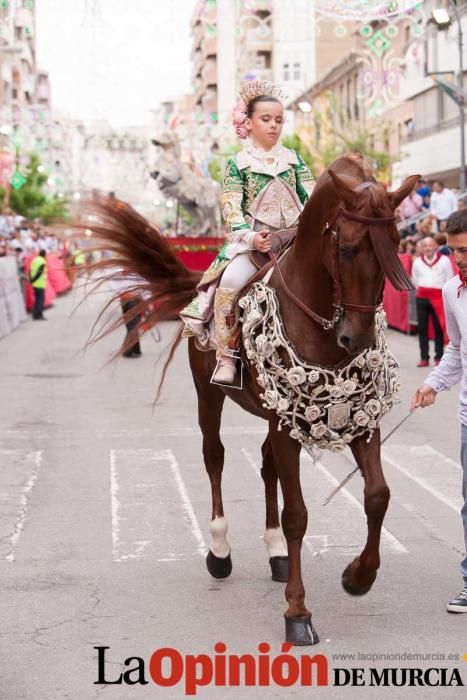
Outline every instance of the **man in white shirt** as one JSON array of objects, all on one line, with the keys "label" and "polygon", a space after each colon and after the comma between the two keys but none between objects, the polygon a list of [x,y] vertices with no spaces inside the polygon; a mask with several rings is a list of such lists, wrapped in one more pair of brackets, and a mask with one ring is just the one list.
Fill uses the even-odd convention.
[{"label": "man in white shirt", "polygon": [[429,352],[428,329],[430,316],[433,323],[435,334],[435,366],[440,362],[444,349],[444,336],[445,322],[442,299],[442,288],[454,275],[450,259],[439,253],[436,241],[431,236],[422,240],[422,255],[414,260],[412,271],[412,275],[416,290],[416,302],[418,321],[418,331],[421,357],[418,367],[427,367],[429,363]]},{"label": "man in white shirt", "polygon": [[440,181],[436,181],[433,185],[433,191],[431,197],[430,208],[432,215],[436,218],[438,225],[438,231],[441,231],[445,228],[441,225],[445,224],[449,216],[458,209],[458,203],[455,194],[449,189],[444,187],[444,183]]},{"label": "man in white shirt", "polygon": [[416,392],[412,400],[412,408],[429,406],[434,403],[439,392],[446,390],[461,382],[459,419],[461,423],[461,459],[463,471],[462,493],[464,502],[461,511],[464,532],[465,552],[460,568],[464,583],[464,589],[446,605],[448,612],[458,613],[467,612],[467,312],[467,210],[462,210],[452,214],[447,223],[447,231],[448,245],[461,273],[443,287],[443,297],[448,333],[450,341],[445,353],[438,367],[433,370],[424,383]]}]

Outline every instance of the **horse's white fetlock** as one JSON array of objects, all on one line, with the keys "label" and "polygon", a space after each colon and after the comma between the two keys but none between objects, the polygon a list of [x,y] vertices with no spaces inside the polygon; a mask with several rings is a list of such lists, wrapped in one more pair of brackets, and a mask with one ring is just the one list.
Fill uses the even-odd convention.
[{"label": "horse's white fetlock", "polygon": [[282,556],[287,556],[287,546],[281,527],[273,528],[266,529],[263,537],[269,557]]},{"label": "horse's white fetlock", "polygon": [[217,517],[209,522],[209,530],[212,539],[209,546],[210,551],[217,557],[224,558],[228,556],[231,550],[230,544],[227,539],[228,524],[225,517]]}]

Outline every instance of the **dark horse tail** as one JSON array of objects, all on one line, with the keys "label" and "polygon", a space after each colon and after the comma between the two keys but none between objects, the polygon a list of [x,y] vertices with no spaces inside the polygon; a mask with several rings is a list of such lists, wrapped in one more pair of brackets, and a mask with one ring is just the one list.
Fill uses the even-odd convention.
[{"label": "dark horse tail", "polygon": [[[96,241],[95,251],[101,251],[101,259],[86,268],[94,283],[93,289],[109,282],[119,276],[124,278],[131,285],[123,291],[138,300],[134,307],[124,314],[108,315],[109,308],[120,296],[121,292],[117,292],[102,309],[91,333],[91,343],[95,342],[125,323],[140,319],[115,355],[121,354],[136,341],[139,335],[147,331],[160,322],[176,319],[181,310],[192,300],[196,293],[196,288],[202,273],[190,271],[175,255],[171,246],[156,227],[124,202],[109,199],[92,202],[92,208],[99,222],[92,224],[93,237]],[[181,324],[164,367],[164,374],[181,339]]]}]

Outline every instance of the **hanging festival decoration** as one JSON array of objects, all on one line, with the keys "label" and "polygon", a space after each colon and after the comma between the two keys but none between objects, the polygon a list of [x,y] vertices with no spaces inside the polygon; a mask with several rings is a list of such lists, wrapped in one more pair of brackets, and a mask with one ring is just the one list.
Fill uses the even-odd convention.
[{"label": "hanging festival decoration", "polygon": [[415,8],[422,6],[421,0],[390,0],[383,2],[380,0],[315,0],[317,12],[330,19],[350,21],[350,20],[359,21],[378,20],[401,15],[411,11]]},{"label": "hanging festival decoration", "polygon": [[12,187],[16,190],[21,188],[25,183],[26,179],[19,169],[18,167],[17,167],[10,179],[10,183]]}]

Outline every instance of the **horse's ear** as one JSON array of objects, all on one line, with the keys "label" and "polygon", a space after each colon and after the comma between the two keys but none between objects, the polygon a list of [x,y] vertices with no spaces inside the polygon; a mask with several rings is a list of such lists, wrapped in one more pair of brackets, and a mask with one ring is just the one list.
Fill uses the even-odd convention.
[{"label": "horse's ear", "polygon": [[328,172],[332,180],[337,193],[342,201],[348,206],[354,207],[358,198],[358,194],[352,189],[359,183],[356,183],[355,179],[346,175],[338,175],[329,168]]},{"label": "horse's ear", "polygon": [[388,193],[391,200],[395,208],[410,194],[421,176],[419,175],[413,175],[408,177],[407,177],[400,187],[396,190],[394,192]]}]

